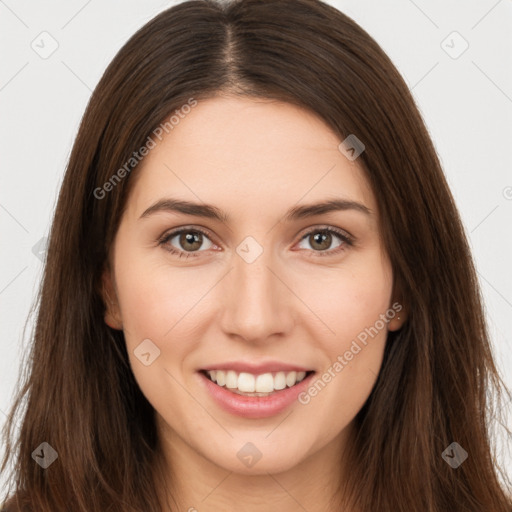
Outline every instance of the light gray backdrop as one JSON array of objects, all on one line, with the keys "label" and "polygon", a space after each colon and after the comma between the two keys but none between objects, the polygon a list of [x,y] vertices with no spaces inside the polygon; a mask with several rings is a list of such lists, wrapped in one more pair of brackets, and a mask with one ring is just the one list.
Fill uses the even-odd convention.
[{"label": "light gray backdrop", "polygon": [[[332,4],[354,19],[377,40],[395,63],[412,90],[432,136],[462,215],[472,245],[481,283],[498,364],[508,383],[512,387],[512,274],[509,269],[512,259],[512,155],[512,0],[449,1],[405,0],[330,0]],[[0,0],[0,46],[2,53],[0,77],[0,217],[1,239],[0,292],[1,337],[0,342],[0,425],[10,406],[22,352],[22,329],[40,278],[47,234],[59,187],[78,125],[92,90],[109,62],[129,37],[155,15],[176,2],[124,0],[57,0],[42,2],[31,0]],[[511,475],[512,457],[501,440],[503,458]]]}]

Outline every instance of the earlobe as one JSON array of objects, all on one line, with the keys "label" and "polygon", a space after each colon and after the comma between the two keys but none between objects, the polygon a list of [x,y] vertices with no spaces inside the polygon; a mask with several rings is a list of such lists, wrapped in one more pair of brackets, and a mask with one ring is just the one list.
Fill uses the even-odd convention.
[{"label": "earlobe", "polygon": [[399,280],[395,280],[393,287],[391,304],[387,314],[389,314],[388,331],[397,331],[402,328],[408,319],[408,312],[407,308],[404,304],[404,296],[402,287]]},{"label": "earlobe", "polygon": [[388,324],[388,330],[391,331],[396,331],[402,328],[405,323],[407,319],[407,314],[404,308],[398,313],[396,314],[394,318],[390,319],[389,323]]},{"label": "earlobe", "polygon": [[116,295],[112,281],[110,270],[106,269],[102,276],[102,296],[105,306],[104,322],[110,327],[117,330],[122,330],[122,321],[118,303],[116,297]]}]

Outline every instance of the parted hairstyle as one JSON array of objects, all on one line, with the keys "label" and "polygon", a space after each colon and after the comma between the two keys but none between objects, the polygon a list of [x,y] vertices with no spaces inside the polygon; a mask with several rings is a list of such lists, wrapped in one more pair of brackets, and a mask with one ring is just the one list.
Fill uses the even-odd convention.
[{"label": "parted hairstyle", "polygon": [[[381,238],[391,261],[395,288],[399,291],[409,317],[401,330],[388,333],[381,370],[371,394],[355,418],[356,428],[347,457],[350,462],[349,480],[339,484],[348,503],[365,512],[454,512],[511,512],[510,483],[496,461],[492,430],[506,389],[493,361],[480,290],[467,238],[434,147],[408,86],[383,50],[358,24],[331,6],[318,0],[191,0],[164,11],[136,32],[114,57],[91,96],[70,156],[53,219],[28,354],[20,372],[17,395],[4,428],[5,452],[1,472],[9,471],[6,510],[48,512],[162,512],[156,489],[163,485],[161,452],[152,407],[141,392],[130,369],[123,333],[105,325],[101,278],[138,166],[134,165],[104,193],[105,186],[167,117],[191,99],[199,101],[222,94],[279,100],[304,107],[324,120],[342,140],[354,133],[366,146],[358,160],[378,202]],[[45,470],[30,455],[44,441],[54,448],[59,458]],[[467,451],[468,459],[455,470],[440,455],[454,441]]]}]

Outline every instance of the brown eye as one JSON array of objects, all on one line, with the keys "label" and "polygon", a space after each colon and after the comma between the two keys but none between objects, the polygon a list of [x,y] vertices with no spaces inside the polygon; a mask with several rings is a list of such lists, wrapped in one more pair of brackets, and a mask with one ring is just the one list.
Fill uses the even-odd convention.
[{"label": "brown eye", "polygon": [[202,233],[194,232],[182,232],[179,236],[179,243],[181,247],[185,250],[196,251],[201,247],[203,241],[203,237]]},{"label": "brown eye", "polygon": [[310,231],[304,235],[300,242],[302,245],[305,241],[310,247],[298,246],[301,248],[309,249],[317,253],[317,255],[333,255],[343,250],[352,245],[352,240],[349,235],[330,228],[321,229],[317,228],[317,229]]},{"label": "brown eye", "polygon": [[308,237],[310,244],[313,249],[322,250],[326,250],[330,248],[332,241],[332,234],[325,232],[318,232],[313,234]]},{"label": "brown eye", "polygon": [[160,243],[165,248],[171,252],[183,254],[198,252],[203,252],[203,250],[212,248],[214,244],[210,240],[206,234],[196,229],[183,229],[181,230],[172,232],[164,236]]}]

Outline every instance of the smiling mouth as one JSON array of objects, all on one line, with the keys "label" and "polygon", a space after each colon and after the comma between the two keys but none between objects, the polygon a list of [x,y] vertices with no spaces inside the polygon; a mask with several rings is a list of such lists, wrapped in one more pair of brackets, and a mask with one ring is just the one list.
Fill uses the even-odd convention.
[{"label": "smiling mouth", "polygon": [[257,375],[245,372],[238,372],[231,370],[201,370],[200,373],[217,385],[224,388],[233,393],[245,396],[258,397],[265,397],[280,391],[293,387],[315,372],[309,371],[269,372]]}]

